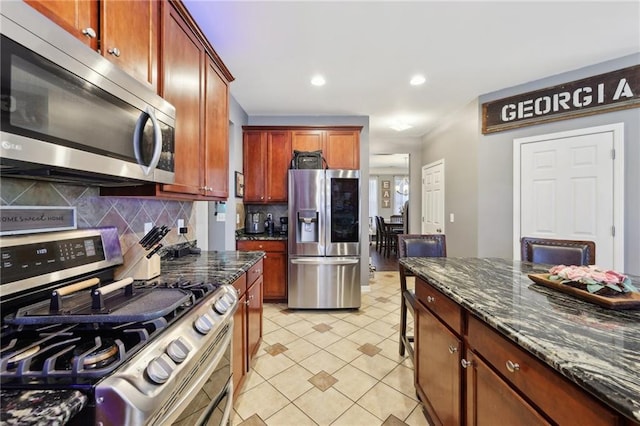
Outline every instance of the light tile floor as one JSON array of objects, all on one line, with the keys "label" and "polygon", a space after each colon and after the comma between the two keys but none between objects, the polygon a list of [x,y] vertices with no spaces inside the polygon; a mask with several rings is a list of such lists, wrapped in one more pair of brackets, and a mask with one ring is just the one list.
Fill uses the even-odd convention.
[{"label": "light tile floor", "polygon": [[[380,271],[370,281],[370,291],[362,293],[362,306],[358,311],[288,310],[286,304],[265,304],[263,319],[263,341],[234,406],[231,422],[233,426],[283,426],[325,425],[340,426],[375,425],[394,426],[401,425],[428,426],[415,395],[413,380],[413,365],[410,359],[401,357],[398,352],[398,334],[400,298],[398,272]],[[413,329],[411,320],[407,326]]]}]

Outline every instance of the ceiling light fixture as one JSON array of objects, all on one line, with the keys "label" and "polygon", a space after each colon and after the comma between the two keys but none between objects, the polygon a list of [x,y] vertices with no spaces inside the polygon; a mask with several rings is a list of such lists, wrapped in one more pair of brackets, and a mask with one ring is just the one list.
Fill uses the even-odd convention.
[{"label": "ceiling light fixture", "polygon": [[410,128],[412,128],[413,127],[405,122],[401,122],[399,121],[391,125],[390,128],[392,129],[400,132],[406,130]]},{"label": "ceiling light fixture", "polygon": [[325,85],[326,82],[323,76],[319,75],[315,75],[317,76],[312,77],[311,82],[312,85],[317,86],[321,86]]},{"label": "ceiling light fixture", "polygon": [[426,82],[426,78],[422,75],[416,75],[411,78],[410,83],[411,85],[415,86],[424,84]]}]

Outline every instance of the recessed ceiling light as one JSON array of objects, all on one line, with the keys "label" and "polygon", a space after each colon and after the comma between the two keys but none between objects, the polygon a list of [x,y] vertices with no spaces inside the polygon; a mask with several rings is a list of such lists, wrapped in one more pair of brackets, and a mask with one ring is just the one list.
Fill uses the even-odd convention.
[{"label": "recessed ceiling light", "polygon": [[321,86],[325,85],[326,82],[323,76],[319,75],[315,75],[317,76],[312,77],[311,82],[312,85],[317,86]]},{"label": "recessed ceiling light", "polygon": [[396,122],[392,125],[389,127],[392,129],[400,132],[408,129],[412,127],[412,126],[405,122],[397,121],[399,122]]},{"label": "recessed ceiling light", "polygon": [[424,84],[426,82],[426,78],[422,75],[416,75],[412,77],[410,81],[410,84],[415,86]]}]

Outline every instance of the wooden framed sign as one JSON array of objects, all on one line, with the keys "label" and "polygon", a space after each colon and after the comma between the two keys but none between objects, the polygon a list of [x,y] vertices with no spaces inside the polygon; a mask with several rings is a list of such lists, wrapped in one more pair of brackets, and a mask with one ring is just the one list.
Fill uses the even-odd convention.
[{"label": "wooden framed sign", "polygon": [[571,82],[485,103],[482,106],[482,133],[486,134],[540,123],[560,120],[640,106],[640,64],[626,68]]}]

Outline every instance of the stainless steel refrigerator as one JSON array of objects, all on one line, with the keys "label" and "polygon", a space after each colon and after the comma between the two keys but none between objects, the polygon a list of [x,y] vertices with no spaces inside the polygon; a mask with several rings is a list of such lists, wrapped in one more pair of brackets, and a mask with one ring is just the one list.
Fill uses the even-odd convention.
[{"label": "stainless steel refrigerator", "polygon": [[289,171],[288,290],[288,307],[293,308],[324,309],[349,308],[359,308],[361,304],[360,261],[360,175],[358,170],[333,170],[298,169]]}]

